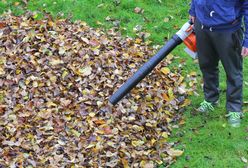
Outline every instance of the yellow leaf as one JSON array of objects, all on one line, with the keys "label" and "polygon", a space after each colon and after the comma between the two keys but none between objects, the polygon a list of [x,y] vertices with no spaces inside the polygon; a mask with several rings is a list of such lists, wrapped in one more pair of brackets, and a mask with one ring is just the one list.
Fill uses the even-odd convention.
[{"label": "yellow leaf", "polygon": [[138,132],[141,131],[145,130],[144,129],[143,127],[137,125],[133,125],[132,128],[133,129]]},{"label": "yellow leaf", "polygon": [[25,83],[27,86],[30,82],[30,79],[28,77],[25,81]]},{"label": "yellow leaf", "polygon": [[174,97],[173,88],[170,87],[168,90],[168,94],[171,101],[172,100],[176,97]]},{"label": "yellow leaf", "polygon": [[165,110],[164,113],[170,116],[171,116],[173,115],[169,112],[171,111]]},{"label": "yellow leaf", "polygon": [[159,97],[155,97],[154,99],[154,103],[155,102],[157,103],[161,101]]},{"label": "yellow leaf", "polygon": [[191,71],[193,72],[190,72],[190,76],[197,76],[197,73],[195,71]]},{"label": "yellow leaf", "polygon": [[19,69],[17,69],[16,72],[17,75],[21,74],[22,71]]},{"label": "yellow leaf", "polygon": [[38,82],[36,81],[33,82],[33,87],[36,88],[38,87]]},{"label": "yellow leaf", "polygon": [[48,21],[48,25],[51,27],[55,26],[54,25],[54,22],[50,21]]},{"label": "yellow leaf", "polygon": [[102,22],[98,21],[96,21],[96,24],[101,25],[103,25]]},{"label": "yellow leaf", "polygon": [[180,120],[179,124],[181,125],[185,124],[185,120],[181,119],[183,120]]},{"label": "yellow leaf", "polygon": [[99,134],[104,134],[106,133],[102,130],[97,130],[96,133]]},{"label": "yellow leaf", "polygon": [[82,133],[80,133],[77,131],[73,129],[71,131],[73,135],[74,135],[79,138],[81,134]]},{"label": "yellow leaf", "polygon": [[135,68],[137,66],[133,63],[128,66],[131,68]]},{"label": "yellow leaf", "polygon": [[165,19],[164,17],[164,22],[169,22],[170,19],[167,17]]},{"label": "yellow leaf", "polygon": [[122,158],[121,160],[124,168],[129,168],[128,161],[126,159]]},{"label": "yellow leaf", "polygon": [[33,15],[33,17],[34,19],[38,18],[38,14],[37,13]]},{"label": "yellow leaf", "polygon": [[90,113],[89,114],[90,117],[94,117],[96,114],[92,112]]},{"label": "yellow leaf", "polygon": [[66,115],[65,118],[68,122],[69,121],[71,120],[71,116],[70,115]]},{"label": "yellow leaf", "polygon": [[5,73],[4,69],[2,68],[4,67],[0,67],[0,75],[4,75]]},{"label": "yellow leaf", "polygon": [[52,83],[56,83],[57,79],[57,77],[55,76],[50,76],[50,80]]},{"label": "yellow leaf", "polygon": [[166,132],[164,132],[160,135],[164,138],[168,138],[168,133]]},{"label": "yellow leaf", "polygon": [[152,127],[154,126],[150,123],[149,123],[144,124],[148,127]]},{"label": "yellow leaf", "polygon": [[166,119],[167,123],[169,123],[173,120],[172,119],[167,117]]},{"label": "yellow leaf", "polygon": [[57,107],[57,104],[56,104],[51,101],[50,101],[46,103],[47,107],[50,107],[48,108],[53,107]]},{"label": "yellow leaf", "polygon": [[68,71],[64,70],[62,74],[62,79],[63,79],[70,73]]},{"label": "yellow leaf", "polygon": [[116,145],[114,142],[110,141],[108,141],[107,144],[108,145],[114,148],[115,148],[115,144]]},{"label": "yellow leaf", "polygon": [[175,157],[177,157],[182,155],[184,151],[179,150],[171,148],[171,150],[170,148],[167,152],[170,156]]},{"label": "yellow leaf", "polygon": [[162,69],[161,67],[161,72],[166,75],[170,73],[170,69],[167,67],[163,67]]},{"label": "yellow leaf", "polygon": [[0,65],[7,63],[6,62],[6,58],[4,57],[0,57]]},{"label": "yellow leaf", "polygon": [[160,154],[161,158],[167,158],[169,156],[165,153],[162,153]]},{"label": "yellow leaf", "polygon": [[145,142],[140,140],[136,140],[138,141],[132,141],[132,145],[135,147],[143,145]]},{"label": "yellow leaf", "polygon": [[153,138],[151,141],[151,144],[154,145],[154,144],[156,141],[157,140]]},{"label": "yellow leaf", "polygon": [[138,37],[135,41],[136,44],[140,44],[142,41],[143,40],[139,38]]},{"label": "yellow leaf", "polygon": [[181,84],[184,79],[183,75],[182,77],[181,75],[178,81],[178,84]]},{"label": "yellow leaf", "polygon": [[187,99],[185,99],[184,102],[180,107],[184,107],[190,105],[191,104],[191,100]]},{"label": "yellow leaf", "polygon": [[29,25],[25,22],[21,22],[20,26],[23,27],[28,27]]},{"label": "yellow leaf", "polygon": [[51,109],[46,109],[45,111],[45,109],[41,111],[38,113],[38,116],[44,119],[47,119],[51,117],[52,111]]},{"label": "yellow leaf", "polygon": [[15,2],[14,5],[17,6],[21,3],[19,2]]},{"label": "yellow leaf", "polygon": [[148,96],[147,94],[145,98],[146,100],[147,101],[151,101],[152,99],[151,95],[149,93]]},{"label": "yellow leaf", "polygon": [[171,61],[174,57],[174,55],[170,54],[168,55],[167,55],[166,59],[167,61]]},{"label": "yellow leaf", "polygon": [[140,167],[143,168],[144,168],[147,162],[144,160],[143,159],[140,163]]},{"label": "yellow leaf", "polygon": [[160,165],[164,163],[163,162],[162,160],[156,160],[156,163]]},{"label": "yellow leaf", "polygon": [[95,146],[95,144],[90,144],[85,148],[87,149],[91,148]]},{"label": "yellow leaf", "polygon": [[53,58],[53,59],[49,61],[49,64],[54,66],[57,65],[64,63],[63,61],[57,58]]}]

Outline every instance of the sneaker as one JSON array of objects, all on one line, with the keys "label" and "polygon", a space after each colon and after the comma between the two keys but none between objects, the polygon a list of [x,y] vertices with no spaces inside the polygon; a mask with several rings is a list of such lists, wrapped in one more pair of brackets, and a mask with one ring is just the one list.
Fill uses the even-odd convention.
[{"label": "sneaker", "polygon": [[205,99],[200,105],[200,107],[196,110],[203,113],[205,113],[210,111],[214,111],[214,105],[215,107],[218,103],[218,102],[211,104],[213,103],[207,102]]},{"label": "sneaker", "polygon": [[230,112],[225,116],[228,117],[228,123],[229,123],[231,127],[239,127],[241,122],[242,113],[240,112]]}]

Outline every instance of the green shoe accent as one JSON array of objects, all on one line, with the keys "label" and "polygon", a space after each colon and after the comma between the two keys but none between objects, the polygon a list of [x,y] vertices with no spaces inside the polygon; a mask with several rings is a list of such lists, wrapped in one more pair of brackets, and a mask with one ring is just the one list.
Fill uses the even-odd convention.
[{"label": "green shoe accent", "polygon": [[205,113],[210,111],[214,111],[214,105],[213,107],[212,103],[208,102],[205,100],[200,104],[200,107],[196,110],[203,113]]},{"label": "green shoe accent", "polygon": [[240,126],[242,113],[238,112],[230,112],[225,116],[228,117],[228,123],[231,125],[229,126],[235,127],[239,127]]}]

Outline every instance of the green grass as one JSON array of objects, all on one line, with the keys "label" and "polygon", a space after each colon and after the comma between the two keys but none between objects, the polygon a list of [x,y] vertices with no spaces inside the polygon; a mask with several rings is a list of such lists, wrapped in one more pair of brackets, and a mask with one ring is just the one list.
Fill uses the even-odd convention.
[{"label": "green grass", "polygon": [[[79,19],[86,21],[91,27],[102,27],[107,29],[114,26],[112,21],[106,21],[106,16],[121,22],[119,28],[124,36],[131,36],[135,38],[136,34],[132,29],[137,25],[142,25],[142,31],[152,34],[149,38],[155,44],[163,44],[165,39],[170,38],[184,22],[188,21],[188,4],[190,0],[161,0],[162,4],[157,0],[121,0],[120,4],[115,3],[116,0],[30,0],[26,8],[21,0],[0,0],[0,11],[1,13],[9,9],[17,15],[22,14],[26,9],[35,11],[39,14],[39,18],[42,17],[44,11],[51,13],[56,18],[71,16],[74,21]],[[185,125],[173,131],[170,141],[176,142],[180,142],[177,148],[185,150],[183,156],[178,158],[177,162],[171,166],[174,168],[191,167],[196,168],[223,167],[238,168],[246,166],[240,158],[244,156],[248,159],[248,130],[248,118],[244,119],[242,127],[238,129],[232,129],[226,124],[225,113],[225,93],[223,92],[221,98],[221,107],[217,108],[216,111],[206,116],[194,113],[193,110],[202,101],[203,97],[201,89],[199,89],[200,96],[191,96],[192,106],[188,108],[184,115],[185,121]],[[196,71],[200,75],[199,67],[183,51],[183,45],[173,51],[174,56],[175,55],[180,57],[170,65],[171,68],[179,65],[177,64],[183,60],[187,61],[183,73],[186,74],[192,71]],[[244,81],[248,83],[248,59],[244,60]],[[225,90],[225,75],[222,67],[220,75],[221,79],[220,85],[222,90]],[[136,6],[144,9],[143,15],[132,12]],[[248,95],[247,84],[244,85],[244,101],[248,101]],[[166,17],[170,18],[169,22],[163,22]],[[15,5],[15,2],[20,2],[20,5]],[[244,107],[246,111],[248,107]]]},{"label": "green grass", "polygon": [[196,99],[192,98],[193,102],[192,108],[189,108],[186,114],[185,113],[186,122],[185,126],[182,128],[175,129],[171,138],[171,141],[179,141],[178,149],[185,149],[185,152],[172,167],[173,168],[190,167],[203,167],[201,168],[214,167],[218,168],[220,167],[231,168],[235,168],[244,167],[246,163],[242,163],[241,157],[248,157],[248,143],[247,136],[248,138],[247,125],[248,121],[247,117],[242,121],[243,123],[242,127],[237,129],[229,127],[226,122],[225,113],[225,109],[222,104],[225,104],[225,97],[223,94],[221,97],[221,102],[222,106],[218,108],[214,112],[207,115],[203,115],[195,113],[193,109],[195,107],[199,104],[202,97]]}]

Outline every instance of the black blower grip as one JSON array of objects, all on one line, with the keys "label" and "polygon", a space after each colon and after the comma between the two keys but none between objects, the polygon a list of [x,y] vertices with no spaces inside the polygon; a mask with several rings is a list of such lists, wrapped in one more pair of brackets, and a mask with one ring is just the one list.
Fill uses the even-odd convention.
[{"label": "black blower grip", "polygon": [[182,43],[181,37],[180,39],[179,36],[175,34],[166,44],[162,49],[160,49],[158,53],[147,61],[133,76],[128,79],[126,83],[125,83],[110,97],[109,101],[112,105],[116,105],[122,98],[144,78],[156,67],[156,65],[162,61],[175,47]]}]

